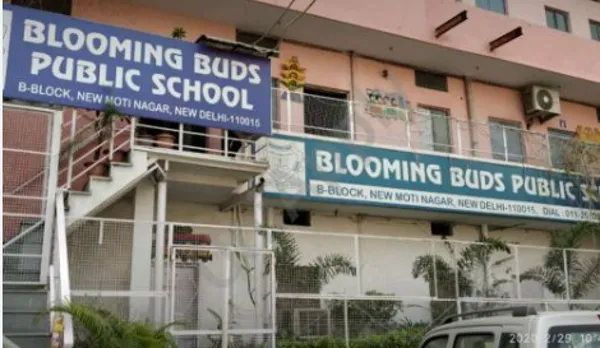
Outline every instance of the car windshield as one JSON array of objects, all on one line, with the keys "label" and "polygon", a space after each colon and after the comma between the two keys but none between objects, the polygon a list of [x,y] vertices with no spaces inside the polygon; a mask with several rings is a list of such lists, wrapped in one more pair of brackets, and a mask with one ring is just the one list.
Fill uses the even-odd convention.
[{"label": "car windshield", "polygon": [[550,328],[546,340],[549,348],[600,348],[600,324],[595,325],[577,325],[555,326]]}]

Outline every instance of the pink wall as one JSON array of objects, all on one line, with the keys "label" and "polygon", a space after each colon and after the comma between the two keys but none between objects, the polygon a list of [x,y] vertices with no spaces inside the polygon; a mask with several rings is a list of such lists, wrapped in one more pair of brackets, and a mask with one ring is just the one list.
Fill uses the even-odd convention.
[{"label": "pink wall", "polygon": [[585,39],[590,39],[591,35],[589,23],[590,19],[600,22],[600,3],[589,0],[529,0],[525,1],[519,0],[507,0],[508,15],[512,17],[522,19],[541,26],[546,26],[545,10],[545,6],[564,11],[569,13],[572,34]]},{"label": "pink wall", "polygon": [[[590,64],[590,57],[600,53],[600,45],[594,42],[568,37],[560,33],[475,8],[473,8],[468,22],[456,28],[436,43],[487,55],[491,55],[485,49],[486,43],[500,32],[511,29],[516,25],[526,25],[527,35],[493,55],[531,65],[555,65],[555,69],[577,76],[600,80],[600,63]],[[426,106],[446,109],[451,117],[460,120],[468,120],[465,86],[462,79],[450,77],[448,81],[449,92],[442,92],[416,87],[413,69],[359,57],[354,62],[355,104],[357,140],[392,145],[406,145],[405,125],[403,121],[375,119],[365,112],[366,88],[379,89],[385,92],[398,92],[407,98],[412,107]],[[448,0],[405,1],[399,0],[383,0],[379,7],[357,0],[330,0],[316,3],[310,13],[354,23],[358,25],[433,42],[432,28],[467,5]],[[168,36],[174,27],[184,27],[192,41],[202,33],[228,39],[235,39],[235,27],[170,13],[118,0],[104,1],[85,0],[75,3],[74,16],[118,26],[131,28],[156,34]],[[292,43],[281,43],[279,59],[273,59],[272,73],[275,78],[279,77],[281,61],[297,55],[301,66],[306,67],[307,85],[347,92],[351,91],[350,58],[348,54]],[[522,102],[518,91],[474,82],[472,97],[475,121],[484,123],[493,118],[523,122]],[[596,125],[595,109],[563,101],[563,110],[569,129],[575,129],[578,124]],[[477,148],[484,152],[489,150],[489,127],[483,124],[472,133]],[[292,104],[291,130],[303,132],[304,112],[302,102]],[[280,128],[287,129],[288,116],[286,106],[279,95],[279,112],[273,117],[281,121]],[[461,127],[462,148],[469,148],[471,143],[467,127]],[[452,143],[457,144],[459,122],[452,122]],[[543,127],[534,126],[531,130],[544,132],[547,127],[558,127],[558,118]],[[283,0],[256,0],[283,6],[289,3]],[[563,44],[571,48],[559,55],[554,51]],[[307,5],[308,0],[299,0],[293,5],[301,8]],[[546,40],[541,43],[531,42],[538,34]],[[383,69],[390,71],[387,79],[380,76]],[[418,141],[419,133],[411,132],[412,140]],[[211,147],[220,148],[220,141],[215,139]],[[411,121],[412,129],[419,122],[418,117]],[[211,130],[211,134],[220,134],[220,130]],[[547,45],[549,38],[554,45]],[[586,60],[579,65],[577,60]],[[532,9],[525,6],[523,11]]]},{"label": "pink wall", "polygon": [[[480,55],[493,57],[541,69],[555,71],[562,74],[587,80],[600,82],[600,59],[592,61],[588,57],[600,57],[600,45],[596,42],[560,32],[516,18],[500,15],[451,0],[382,0],[380,6],[373,6],[370,2],[361,0],[330,0],[318,2],[310,9],[310,14],[367,28]],[[434,28],[466,8],[469,10],[469,20],[438,39],[434,38]],[[523,26],[524,36],[495,52],[489,52],[488,42],[518,26]],[[253,0],[263,3],[285,7],[289,2],[285,0]],[[300,0],[295,2],[292,8],[301,12],[312,0]]]},{"label": "pink wall", "polygon": [[[461,120],[467,120],[464,83],[461,79],[453,78],[448,78],[448,93],[415,86],[415,73],[412,69],[364,58],[355,58],[355,98],[358,103],[355,109],[357,128],[357,132],[365,133],[357,136],[357,140],[380,143],[388,145],[406,146],[406,125],[404,121],[375,118],[365,112],[365,104],[367,100],[366,89],[378,89],[384,92],[392,92],[399,93],[405,97],[412,108],[427,107],[443,109],[447,110],[449,116]],[[417,115],[412,115],[410,124],[411,134],[410,139],[413,146],[418,147],[420,134],[417,129],[421,126],[422,119]],[[458,123],[454,122],[451,125],[451,134],[456,135]],[[388,70],[388,78],[383,78],[381,73],[384,69]],[[456,137],[451,135],[452,142],[456,144]]]},{"label": "pink wall", "polygon": [[[201,20],[190,16],[185,16],[169,13],[149,7],[118,0],[103,1],[81,0],[74,2],[72,16],[111,25],[169,37],[175,27],[183,27],[187,34],[185,40],[194,41],[203,34],[231,40],[235,39],[235,28],[230,26]],[[224,131],[217,129],[209,129],[208,147],[219,150],[222,148],[221,139]]]}]

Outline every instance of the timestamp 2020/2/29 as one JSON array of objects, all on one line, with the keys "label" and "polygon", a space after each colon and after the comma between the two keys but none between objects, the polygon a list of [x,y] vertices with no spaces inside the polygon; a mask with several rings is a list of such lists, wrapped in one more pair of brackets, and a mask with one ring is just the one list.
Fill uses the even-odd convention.
[{"label": "timestamp 2020/2/29", "polygon": [[554,344],[567,344],[579,342],[585,344],[595,342],[600,342],[600,332],[591,332],[589,333],[582,333],[574,335],[567,333],[551,333],[539,335],[526,333],[526,334],[515,333],[509,334],[510,338],[510,343],[528,344],[531,343]]}]

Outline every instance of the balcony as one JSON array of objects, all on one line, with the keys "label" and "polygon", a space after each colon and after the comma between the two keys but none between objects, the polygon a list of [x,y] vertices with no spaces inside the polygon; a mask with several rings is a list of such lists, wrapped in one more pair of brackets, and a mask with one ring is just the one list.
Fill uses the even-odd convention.
[{"label": "balcony", "polygon": [[273,89],[273,132],[284,134],[301,134],[308,137],[324,137],[366,145],[462,157],[536,167],[545,169],[549,168],[587,174],[600,173],[600,145],[580,142],[570,133],[539,133],[525,130],[500,120],[487,123],[468,120],[466,116],[462,118],[448,117],[443,110],[431,110],[388,106],[337,99]]}]

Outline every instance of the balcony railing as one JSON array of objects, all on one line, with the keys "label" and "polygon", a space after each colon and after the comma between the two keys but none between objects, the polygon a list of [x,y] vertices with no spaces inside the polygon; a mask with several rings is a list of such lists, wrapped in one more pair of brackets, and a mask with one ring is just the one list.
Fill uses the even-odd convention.
[{"label": "balcony railing", "polygon": [[[441,111],[431,111],[330,98],[303,93],[290,92],[280,89],[272,89],[272,127],[274,132],[332,138],[385,147],[500,161],[573,171],[600,172],[600,145],[585,144],[564,135],[556,136],[551,133],[539,133],[526,130],[501,122],[488,123],[449,117]],[[84,166],[84,162],[96,159],[109,160],[120,151],[126,151],[132,148],[153,148],[189,154],[207,154],[245,161],[255,161],[255,138],[235,132],[174,123],[149,121],[132,117],[127,122],[115,120],[109,136],[95,126],[96,116],[82,110],[67,114],[63,129],[61,165],[59,172],[59,184],[68,188],[82,186],[77,184],[91,168]],[[588,158],[577,163],[573,161],[579,158]],[[100,133],[104,137],[98,141]]]},{"label": "balcony railing", "polygon": [[[566,159],[576,150],[581,151],[582,143],[573,138],[529,131],[501,122],[481,122],[449,117],[440,112],[358,102],[287,91],[273,88],[272,102],[273,130],[279,132],[343,139],[359,143],[428,152],[453,154],[468,157],[524,164],[541,167],[575,171],[579,169],[573,162],[567,167]],[[600,161],[600,145],[586,144],[587,153],[597,157],[597,161],[587,161],[592,163]],[[593,168],[599,172],[600,168]]]}]

